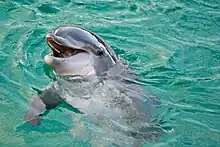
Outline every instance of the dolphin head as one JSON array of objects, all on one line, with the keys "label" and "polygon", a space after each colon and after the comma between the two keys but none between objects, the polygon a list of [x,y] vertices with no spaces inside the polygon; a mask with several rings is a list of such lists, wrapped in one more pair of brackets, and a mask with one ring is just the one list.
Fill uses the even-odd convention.
[{"label": "dolphin head", "polygon": [[46,35],[46,40],[52,51],[52,54],[45,56],[44,59],[45,63],[52,67],[56,75],[77,75],[81,76],[94,75],[99,75],[107,71],[114,66],[117,61],[117,57],[115,53],[107,44],[102,38],[94,33],[79,27],[71,26],[67,26],[61,27],[56,28],[53,32]]}]

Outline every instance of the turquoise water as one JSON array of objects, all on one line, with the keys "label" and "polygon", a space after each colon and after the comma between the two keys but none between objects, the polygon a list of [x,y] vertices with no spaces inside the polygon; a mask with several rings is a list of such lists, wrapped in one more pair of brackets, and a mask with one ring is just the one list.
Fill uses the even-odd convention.
[{"label": "turquoise water", "polygon": [[62,107],[52,110],[47,116],[50,120],[38,127],[34,128],[22,125],[23,123],[24,114],[28,108],[28,99],[37,92],[31,87],[42,89],[52,81],[51,75],[51,71],[43,62],[43,57],[48,54],[49,50],[44,38],[47,33],[59,25],[80,25],[100,35],[107,41],[120,57],[127,60],[133,70],[140,75],[142,84],[145,85],[146,89],[154,95],[160,97],[161,103],[160,109],[161,115],[166,122],[165,126],[169,129],[169,133],[161,136],[160,140],[153,142],[146,142],[146,146],[161,146],[172,147],[181,146],[206,147],[220,146],[220,42],[220,0],[140,0],[136,1],[96,0],[82,0],[84,1],[62,0],[0,0],[0,61],[1,65],[0,82],[0,146],[91,146],[87,140],[77,140],[71,133],[71,119]]}]

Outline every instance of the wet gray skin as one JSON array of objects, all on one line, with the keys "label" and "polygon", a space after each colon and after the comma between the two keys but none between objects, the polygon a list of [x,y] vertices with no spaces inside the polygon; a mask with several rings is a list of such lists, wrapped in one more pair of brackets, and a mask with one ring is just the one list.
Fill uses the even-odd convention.
[{"label": "wet gray skin", "polygon": [[117,58],[113,50],[97,35],[91,32],[85,30],[78,27],[58,27],[55,31],[51,33],[46,36],[47,41],[53,52],[53,55],[49,55],[45,57],[45,62],[53,68],[56,74],[61,75],[98,75],[106,71],[110,68],[117,62]]},{"label": "wet gray skin", "polygon": [[108,143],[122,146],[134,143],[149,139],[158,139],[162,129],[151,122],[151,109],[154,102],[159,100],[145,93],[145,90],[140,85],[136,84],[134,78],[136,78],[128,69],[126,65],[120,60],[118,58],[113,50],[107,44],[103,39],[94,33],[78,27],[59,27],[54,31],[46,36],[46,40],[52,51],[52,54],[45,56],[44,60],[53,70],[57,77],[57,81],[51,84],[44,89],[41,94],[33,96],[30,100],[30,107],[25,116],[25,120],[31,125],[39,125],[42,121],[42,117],[46,111],[56,107],[63,101],[75,108],[79,110],[80,114],[73,114],[73,121],[76,122],[76,118],[81,117],[85,117],[92,121],[97,126],[94,130],[107,129],[107,131],[99,130],[100,136],[103,140],[99,143],[109,144]]}]

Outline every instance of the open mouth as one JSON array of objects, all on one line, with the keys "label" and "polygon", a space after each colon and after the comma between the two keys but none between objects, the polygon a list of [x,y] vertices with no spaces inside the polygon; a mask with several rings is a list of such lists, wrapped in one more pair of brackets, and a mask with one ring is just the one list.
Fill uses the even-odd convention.
[{"label": "open mouth", "polygon": [[56,57],[61,58],[65,58],[76,55],[76,54],[81,53],[86,53],[84,52],[88,53],[86,51],[82,50],[69,47],[66,46],[56,41],[54,37],[51,35],[47,35],[46,38],[47,42],[50,47],[52,51],[53,56]]}]

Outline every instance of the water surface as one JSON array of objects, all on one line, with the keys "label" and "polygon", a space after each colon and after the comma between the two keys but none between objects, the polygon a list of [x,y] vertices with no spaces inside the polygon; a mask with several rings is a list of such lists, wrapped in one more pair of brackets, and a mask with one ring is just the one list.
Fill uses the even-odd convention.
[{"label": "water surface", "polygon": [[220,0],[214,0],[139,0],[135,1],[129,0],[125,1],[121,0],[85,0],[81,1],[73,0],[1,0],[0,3],[0,82],[0,146],[91,146],[88,140],[79,140],[75,138],[71,130],[71,118],[67,115],[71,112],[62,107],[52,110],[47,116],[48,120],[41,127],[33,128],[26,126],[20,127],[23,122],[23,117],[28,108],[28,99],[37,92],[31,87],[39,89],[43,88],[52,81],[51,75],[51,71],[43,62],[43,57],[50,52],[44,38],[47,33],[59,25],[79,25],[97,33],[107,41],[120,57],[128,61],[130,66],[141,78],[140,83],[150,92],[161,99],[160,111],[160,115],[166,123],[165,126],[169,130],[168,134],[161,136],[160,140],[153,142],[146,142],[146,146],[165,146],[169,147],[184,146],[202,147],[210,146],[212,147],[220,145],[220,45]]}]

